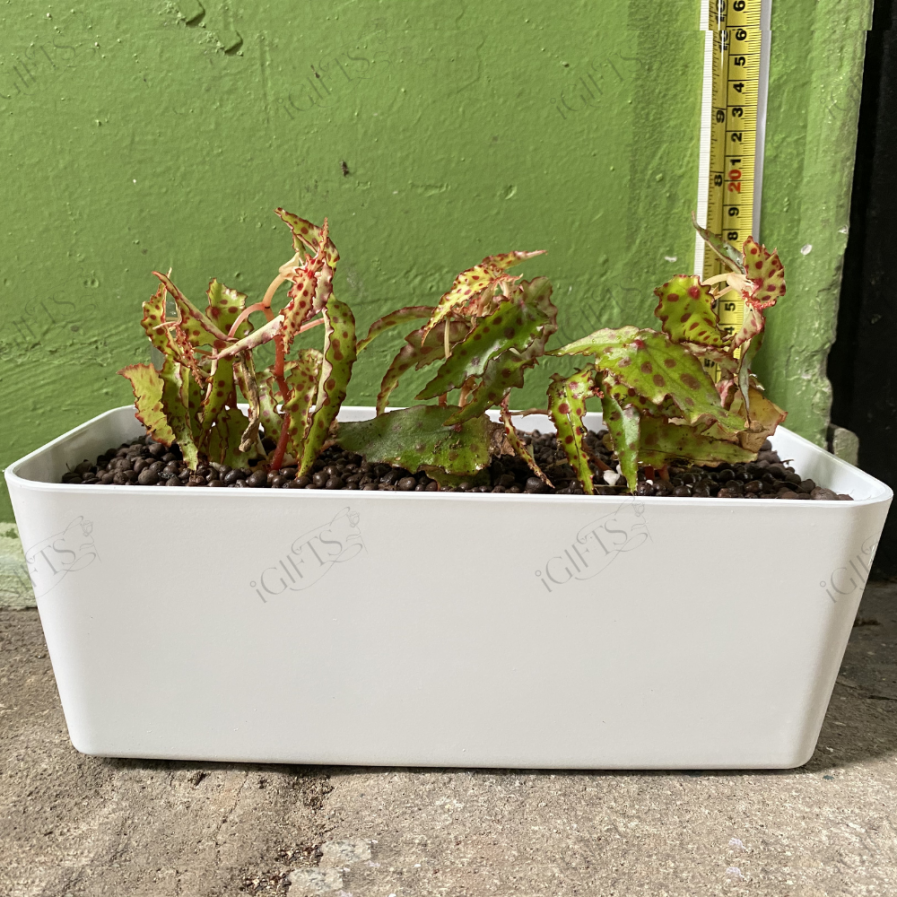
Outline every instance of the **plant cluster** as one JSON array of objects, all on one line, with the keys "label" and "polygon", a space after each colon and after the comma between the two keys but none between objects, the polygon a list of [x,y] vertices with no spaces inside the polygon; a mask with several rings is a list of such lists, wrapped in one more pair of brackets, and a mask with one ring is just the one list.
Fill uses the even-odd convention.
[{"label": "plant cluster", "polygon": [[[697,228],[725,266],[725,273],[704,282],[694,275],[678,275],[656,290],[659,330],[633,327],[603,329],[556,349],[547,348],[559,315],[548,279],[524,280],[508,271],[542,251],[493,254],[459,275],[435,305],[405,306],[377,320],[363,339],[358,339],[351,309],[333,294],[333,278],[340,257],[328,231],[279,208],[276,213],[291,228],[294,252],[257,304],[247,304],[247,296],[212,280],[204,311],[192,304],[166,275],[156,272],[160,288],[143,307],[142,327],[162,356],[162,366],[132,365],[121,371],[133,385],[138,417],[155,440],[169,446],[176,441],[191,469],[206,461],[240,467],[251,463],[276,470],[289,463],[306,475],[325,446],[336,442],[372,462],[396,464],[412,472],[424,471],[442,484],[477,476],[496,455],[517,455],[547,484],[550,480],[518,436],[510,407],[510,391],[523,385],[526,371],[559,356],[584,356],[589,362],[570,377],[552,376],[544,412],[554,423],[566,458],[586,494],[594,493],[593,477],[608,466],[586,445],[584,419],[587,398],[599,399],[621,475],[634,491],[639,464],[663,472],[674,459],[707,465],[750,460],[786,415],[765,396],[750,368],[764,337],[765,313],[785,291],[782,261],[749,237],[740,251]],[[413,327],[383,376],[373,420],[336,423],[356,358],[385,332],[408,325]],[[434,373],[416,398],[424,404],[388,411],[389,398],[405,373],[430,367]],[[721,328],[715,308],[729,301],[745,303],[741,328]],[[293,348],[297,335],[319,325],[323,328],[323,350]],[[253,350],[273,341],[276,359],[266,368],[256,368]],[[288,284],[287,301],[278,312],[271,305],[280,285]],[[248,320],[253,312],[261,312],[267,321],[257,328]],[[165,311],[170,297],[177,314],[170,321]],[[719,373],[716,381],[707,371],[711,363]]]}]

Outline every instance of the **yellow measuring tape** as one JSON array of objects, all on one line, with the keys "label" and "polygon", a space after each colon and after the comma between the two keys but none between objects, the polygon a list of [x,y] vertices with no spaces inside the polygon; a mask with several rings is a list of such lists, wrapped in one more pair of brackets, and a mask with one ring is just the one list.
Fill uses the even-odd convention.
[{"label": "yellow measuring tape", "polygon": [[[698,219],[710,232],[739,247],[748,236],[758,237],[756,229],[762,161],[763,126],[768,60],[768,32],[764,39],[764,26],[768,19],[770,0],[703,0],[707,3],[706,18],[701,20],[706,32],[700,182],[698,200]],[[732,301],[730,293],[717,309],[722,329],[733,334],[741,325],[744,314],[743,301]],[[696,245],[695,271],[705,279],[723,271],[723,265],[699,238]]]}]

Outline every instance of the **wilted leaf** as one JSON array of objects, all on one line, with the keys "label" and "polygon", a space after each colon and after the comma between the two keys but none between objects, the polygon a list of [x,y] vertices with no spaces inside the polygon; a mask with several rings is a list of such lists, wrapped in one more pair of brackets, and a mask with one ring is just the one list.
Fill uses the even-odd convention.
[{"label": "wilted leaf", "polygon": [[500,408],[500,414],[507,442],[515,454],[527,464],[531,471],[549,487],[554,486],[536,462],[533,455],[521,441],[514,426],[507,402],[506,397]]},{"label": "wilted leaf", "polygon": [[713,253],[731,270],[744,272],[743,255],[738,249],[714,234],[697,224],[696,219],[692,216],[693,224],[701,237],[710,248]]},{"label": "wilted leaf", "polygon": [[234,371],[237,382],[249,407],[249,416],[247,426],[242,436],[238,447],[241,452],[246,452],[258,445],[261,420],[260,394],[255,375],[254,367],[251,356],[247,353],[236,358],[234,362]]}]

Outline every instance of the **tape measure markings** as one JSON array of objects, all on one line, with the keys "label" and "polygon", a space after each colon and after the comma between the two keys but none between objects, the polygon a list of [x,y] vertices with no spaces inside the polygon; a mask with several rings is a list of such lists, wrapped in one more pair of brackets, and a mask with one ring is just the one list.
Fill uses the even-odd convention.
[{"label": "tape measure markings", "polygon": [[[739,246],[749,236],[759,236],[759,217],[770,36],[768,27],[771,0],[704,0],[700,26],[706,30],[697,218],[700,224],[729,242]],[[722,264],[698,236],[695,253],[695,272],[705,279],[723,271]],[[741,326],[744,315],[743,302],[727,299],[716,309],[724,332],[733,333]],[[716,369],[709,361],[708,368]]]}]

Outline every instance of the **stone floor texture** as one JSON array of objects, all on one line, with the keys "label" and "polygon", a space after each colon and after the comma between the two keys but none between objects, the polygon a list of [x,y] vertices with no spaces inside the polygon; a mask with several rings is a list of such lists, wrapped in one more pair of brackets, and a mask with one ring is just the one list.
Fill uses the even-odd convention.
[{"label": "stone floor texture", "polygon": [[479,897],[567,897],[648,897],[749,897],[892,897],[897,894],[897,584],[871,584],[867,589],[815,755],[803,769],[782,772],[623,773],[288,767],[96,759],[77,754],[69,743],[37,614],[32,610],[0,610],[0,897],[240,897],[246,895],[357,897]]}]

